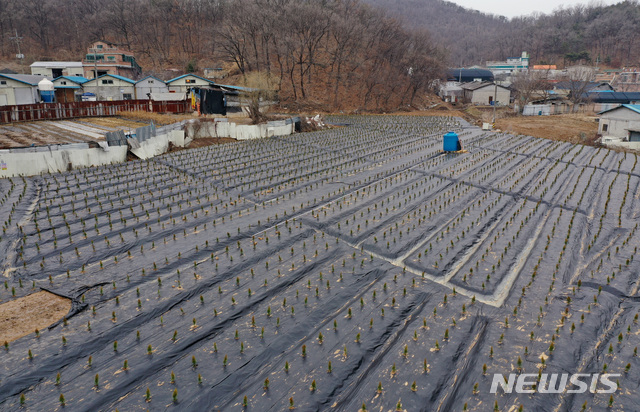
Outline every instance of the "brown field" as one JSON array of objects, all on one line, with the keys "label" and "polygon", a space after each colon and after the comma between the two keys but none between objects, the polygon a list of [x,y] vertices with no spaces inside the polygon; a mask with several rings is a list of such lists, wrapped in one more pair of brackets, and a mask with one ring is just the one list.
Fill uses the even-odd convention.
[{"label": "brown field", "polygon": [[509,117],[496,120],[495,128],[514,134],[518,134],[582,144],[593,144],[598,128],[597,118],[595,116],[586,114],[568,114],[564,115],[544,116],[527,116]]},{"label": "brown field", "polygon": [[70,300],[45,291],[40,291],[24,297],[9,301],[0,305],[0,336],[3,342],[10,342],[32,333],[37,329],[41,331],[62,318],[68,313],[71,308],[71,302]]}]

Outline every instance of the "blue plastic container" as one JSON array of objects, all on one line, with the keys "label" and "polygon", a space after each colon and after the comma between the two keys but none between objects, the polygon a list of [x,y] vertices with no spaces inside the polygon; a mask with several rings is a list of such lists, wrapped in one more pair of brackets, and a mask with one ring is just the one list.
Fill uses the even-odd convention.
[{"label": "blue plastic container", "polygon": [[454,152],[460,150],[461,148],[459,141],[458,135],[456,133],[450,132],[443,136],[443,148],[444,152]]},{"label": "blue plastic container", "polygon": [[54,101],[54,91],[40,91],[41,98],[44,103],[53,103]]}]

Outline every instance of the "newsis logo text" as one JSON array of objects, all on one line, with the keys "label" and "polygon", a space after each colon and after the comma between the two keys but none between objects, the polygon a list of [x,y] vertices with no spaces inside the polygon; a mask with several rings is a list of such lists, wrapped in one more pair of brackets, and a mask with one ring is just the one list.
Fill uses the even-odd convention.
[{"label": "newsis logo text", "polygon": [[588,391],[592,393],[614,393],[617,389],[618,385],[615,379],[621,376],[621,374],[597,374],[575,373],[577,374],[542,373],[538,382],[538,374],[519,374],[511,373],[506,380],[503,374],[494,374],[490,392],[495,395],[500,387],[504,393],[510,393],[515,392],[519,394],[534,393],[562,393],[566,391],[568,393],[585,393]]}]

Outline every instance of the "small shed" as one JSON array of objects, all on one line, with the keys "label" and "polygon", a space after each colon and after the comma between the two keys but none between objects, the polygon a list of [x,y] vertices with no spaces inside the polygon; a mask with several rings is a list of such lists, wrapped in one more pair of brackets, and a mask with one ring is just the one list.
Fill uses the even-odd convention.
[{"label": "small shed", "polygon": [[151,94],[163,94],[169,92],[169,88],[165,82],[153,76],[147,76],[142,79],[138,80],[135,84],[135,93],[136,99],[150,99]]},{"label": "small shed", "polygon": [[469,83],[463,84],[460,87],[462,88],[465,100],[477,105],[508,105],[510,102],[511,91],[507,88],[496,84],[492,82],[473,82]]}]

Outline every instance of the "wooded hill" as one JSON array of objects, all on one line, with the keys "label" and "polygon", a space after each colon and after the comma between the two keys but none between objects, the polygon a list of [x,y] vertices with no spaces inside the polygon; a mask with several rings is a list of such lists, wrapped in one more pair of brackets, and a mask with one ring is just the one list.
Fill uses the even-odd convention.
[{"label": "wooded hill", "polygon": [[405,20],[409,26],[416,28],[427,28],[435,42],[449,51],[450,64],[454,66],[484,64],[486,60],[500,60],[510,57],[519,57],[524,50],[530,52],[532,64],[571,64],[579,61],[592,63],[599,62],[615,67],[640,63],[640,44],[638,34],[640,27],[640,6],[637,0],[628,0],[611,6],[602,6],[595,2],[586,6],[561,7],[549,14],[537,14],[509,19],[468,9],[444,0],[364,0],[368,3],[387,10]]},{"label": "wooded hill", "polygon": [[379,110],[416,105],[448,66],[477,64],[530,52],[533,63],[556,63],[600,60],[613,66],[637,63],[640,53],[637,35],[640,24],[640,7],[636,0],[605,7],[595,6],[566,8],[549,15],[535,15],[511,20],[466,9],[441,0],[327,0],[0,0],[0,60],[15,62],[17,32],[26,65],[36,60],[81,60],[90,42],[100,39],[114,42],[134,52],[145,73],[156,73],[162,69],[194,70],[225,65],[238,75],[253,71],[270,73],[276,81],[281,100],[337,110],[344,108]]},{"label": "wooded hill", "polygon": [[27,57],[27,63],[34,60],[81,60],[91,40],[106,39],[134,52],[144,71],[151,71],[169,67],[192,70],[217,65],[230,64],[238,76],[255,70],[272,74],[282,101],[334,109],[355,108],[378,110],[416,104],[416,98],[424,96],[434,80],[440,78],[446,67],[444,53],[433,47],[426,31],[405,28],[399,21],[385,16],[385,12],[352,0],[334,1],[312,0],[151,0],[0,0],[0,52],[6,60],[17,51],[10,38],[16,29],[23,38],[22,50]]}]

